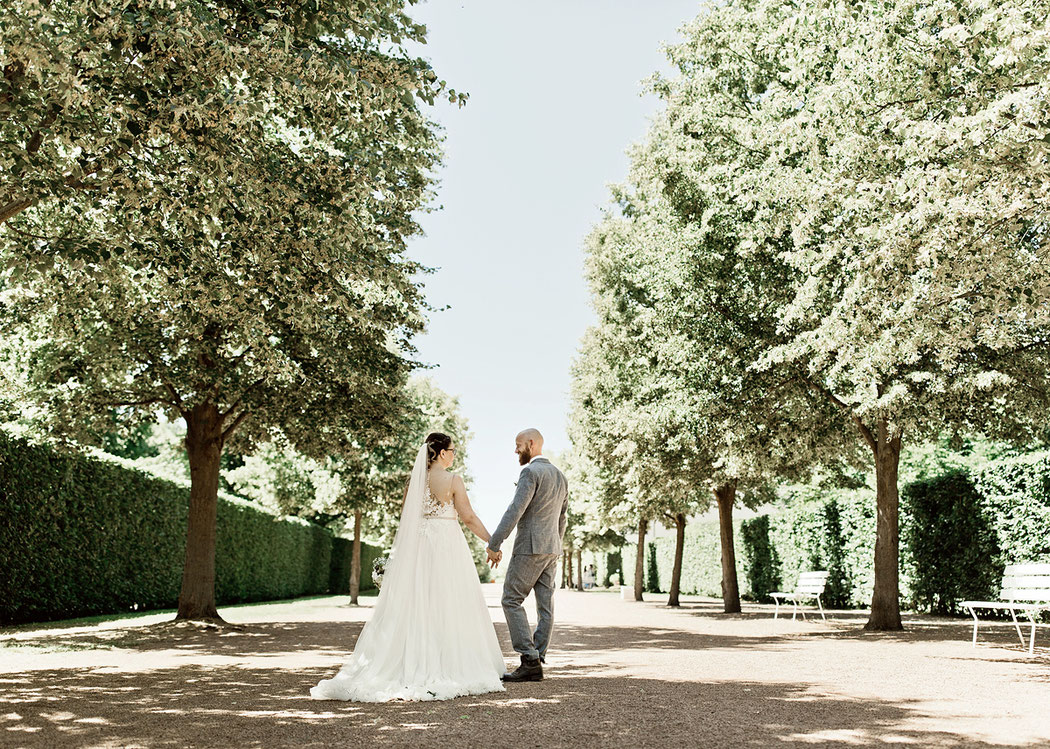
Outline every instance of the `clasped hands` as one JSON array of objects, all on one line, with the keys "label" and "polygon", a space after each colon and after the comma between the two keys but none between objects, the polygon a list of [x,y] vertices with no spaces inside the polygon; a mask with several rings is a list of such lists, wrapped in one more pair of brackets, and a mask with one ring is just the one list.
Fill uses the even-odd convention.
[{"label": "clasped hands", "polygon": [[494,569],[498,566],[502,559],[502,551],[494,551],[489,548],[485,548],[490,566]]}]

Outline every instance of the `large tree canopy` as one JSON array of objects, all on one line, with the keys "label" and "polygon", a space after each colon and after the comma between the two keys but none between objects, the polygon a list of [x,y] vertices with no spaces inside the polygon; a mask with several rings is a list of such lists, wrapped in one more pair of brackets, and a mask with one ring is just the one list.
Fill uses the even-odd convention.
[{"label": "large tree canopy", "polygon": [[[6,104],[17,123],[33,123],[50,91],[35,82],[55,80],[60,93],[82,77],[89,93],[102,96],[109,86],[86,73],[111,64],[98,56],[105,47],[129,69],[149,69],[138,89],[87,99],[84,111],[97,113],[97,122],[55,120],[33,155],[23,139],[21,181],[5,187],[32,204],[0,229],[10,264],[3,299],[5,321],[25,348],[33,397],[48,404],[54,427],[89,440],[108,430],[113,407],[149,419],[159,409],[185,421],[192,486],[189,537],[180,617],[213,617],[214,511],[221,451],[232,438],[242,441],[241,451],[278,433],[303,454],[320,459],[352,450],[354,441],[380,440],[400,421],[404,379],[412,368],[410,336],[423,327],[425,306],[418,277],[423,268],[405,258],[405,238],[419,231],[412,214],[426,207],[440,147],[436,129],[418,109],[417,95],[430,101],[441,87],[427,63],[407,56],[400,44],[406,39],[422,41],[424,30],[405,17],[401,2],[323,3],[304,15],[297,6],[262,7],[205,3],[123,5],[74,24],[86,9],[61,3],[33,5],[12,24],[39,24],[23,46],[14,37],[3,45],[21,89],[8,84]],[[73,195],[58,188],[71,165],[59,162],[84,141],[101,154],[112,151],[110,129],[138,123],[111,180]],[[98,253],[61,252],[67,233],[30,227],[35,220],[55,228],[51,205],[73,213],[73,235],[86,228],[100,240]],[[61,54],[42,55],[51,35],[64,28],[78,40],[86,68],[62,78]],[[158,110],[159,119],[134,120],[141,102]]]},{"label": "large tree canopy", "polygon": [[1045,34],[1046,1],[900,0],[888,3],[777,3],[766,0],[740,0],[713,6],[683,28],[684,41],[668,49],[676,76],[653,78],[653,88],[667,103],[635,155],[630,187],[619,200],[623,218],[604,235],[622,238],[607,253],[608,282],[595,295],[602,329],[584,347],[613,352],[609,368],[579,367],[602,414],[595,426],[613,440],[630,423],[655,412],[644,401],[662,402],[672,421],[692,412],[725,426],[726,452],[706,450],[715,466],[795,468],[856,453],[842,445],[848,431],[872,451],[878,484],[876,579],[870,628],[900,628],[897,571],[897,470],[901,441],[961,428],[1026,440],[1040,430],[1047,401],[1047,294],[1050,282],[1046,253],[1048,146],[1050,142],[1050,41]]},{"label": "large tree canopy", "polygon": [[[267,188],[276,169],[300,167],[285,152],[290,147],[319,154],[340,152],[343,170],[334,191],[361,211],[390,195],[388,169],[396,172],[404,144],[392,136],[406,128],[405,111],[414,109],[414,98],[430,102],[443,92],[461,103],[466,96],[447,90],[427,63],[406,53],[404,42],[424,42],[426,29],[404,14],[404,0],[335,0],[312,3],[230,3],[219,0],[99,0],[94,2],[14,0],[0,10],[0,231],[11,264],[21,263],[28,249],[30,262],[45,265],[49,256],[62,251],[87,259],[140,246],[140,238],[164,233],[169,213],[181,211],[182,191],[167,187],[171,176],[188,173],[213,207],[236,204],[249,225],[263,202],[276,197]],[[103,229],[86,218],[99,212],[109,219]],[[145,243],[146,251],[164,250]]]}]

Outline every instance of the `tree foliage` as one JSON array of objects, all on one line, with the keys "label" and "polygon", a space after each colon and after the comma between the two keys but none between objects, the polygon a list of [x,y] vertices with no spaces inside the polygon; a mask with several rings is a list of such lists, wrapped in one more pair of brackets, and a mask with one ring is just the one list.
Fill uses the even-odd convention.
[{"label": "tree foliage", "polygon": [[[812,464],[859,459],[859,448],[870,447],[877,478],[876,580],[870,628],[899,629],[897,473],[903,435],[914,441],[946,431],[977,431],[1024,441],[1040,434],[1046,403],[1047,324],[1046,192],[1050,130],[1050,40],[1045,33],[1046,0],[897,0],[890,2],[777,4],[766,0],[740,0],[710,7],[682,29],[684,39],[667,50],[676,75],[653,77],[652,88],[666,103],[644,142],[633,150],[631,179],[616,194],[618,212],[597,229],[589,266],[599,324],[584,344],[579,375],[584,431],[602,454],[629,456],[638,443],[666,448],[676,443],[636,424],[685,422],[693,460],[667,449],[682,476],[687,468],[705,477],[803,474]],[[657,461],[638,459],[650,471]]]},{"label": "tree foliage", "polygon": [[5,328],[20,339],[32,399],[46,403],[53,429],[97,442],[114,407],[130,420],[152,418],[156,410],[186,422],[192,493],[184,597],[179,616],[214,616],[214,596],[207,592],[214,562],[214,507],[222,448],[231,443],[240,453],[280,435],[300,453],[318,460],[353,451],[354,442],[381,441],[399,424],[405,380],[414,365],[410,337],[422,328],[426,307],[418,277],[423,269],[405,257],[405,240],[419,230],[413,214],[426,207],[439,154],[439,136],[416,102],[432,100],[444,88],[427,63],[405,52],[405,41],[423,42],[426,30],[405,16],[402,0],[264,7],[149,0],[131,5],[20,2],[4,12],[4,141],[8,180],[0,188],[7,205],[27,203],[0,228],[8,264],[2,299]]},{"label": "tree foliage", "polygon": [[[43,264],[58,251],[88,261],[116,252],[153,249],[140,238],[162,234],[170,215],[184,212],[184,193],[171,183],[188,180],[211,206],[237,205],[247,220],[277,196],[269,186],[280,169],[306,166],[289,149],[312,153],[318,169],[305,171],[289,187],[293,194],[327,171],[330,177],[347,168],[353,178],[328,185],[352,212],[398,196],[387,184],[414,150],[406,142],[390,143],[389,135],[398,132],[411,138],[425,133],[403,117],[417,99],[431,103],[441,94],[461,103],[467,97],[447,88],[426,62],[407,53],[405,42],[425,42],[426,29],[404,13],[405,0],[325,0],[306,6],[298,3],[234,4],[209,0],[56,0],[13,0],[0,11],[0,221],[15,266]],[[206,233],[206,214],[193,227]]]}]

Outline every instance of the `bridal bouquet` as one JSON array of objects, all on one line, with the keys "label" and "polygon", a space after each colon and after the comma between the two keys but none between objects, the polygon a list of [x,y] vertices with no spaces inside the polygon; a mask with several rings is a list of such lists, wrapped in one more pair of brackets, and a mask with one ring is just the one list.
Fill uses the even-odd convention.
[{"label": "bridal bouquet", "polygon": [[385,567],[388,560],[387,557],[381,557],[374,558],[372,565],[372,579],[377,588],[381,588],[383,578],[385,571]]}]

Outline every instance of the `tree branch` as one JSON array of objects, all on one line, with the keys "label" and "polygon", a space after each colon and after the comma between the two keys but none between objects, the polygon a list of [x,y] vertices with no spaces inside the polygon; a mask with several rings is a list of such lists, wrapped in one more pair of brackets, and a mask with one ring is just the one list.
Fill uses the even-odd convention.
[{"label": "tree branch", "polygon": [[126,401],[113,401],[102,399],[89,401],[95,405],[108,406],[143,406],[161,403],[169,405],[173,405],[170,400],[164,398],[156,397],[142,400]]},{"label": "tree branch", "polygon": [[[118,159],[128,151],[128,147],[121,147],[104,156],[100,156],[96,161],[83,171],[79,178],[69,174],[64,180],[64,185],[72,189],[81,190],[95,190],[100,189],[100,184],[83,181],[83,177],[91,176],[101,170],[105,159]],[[0,207],[0,225],[37,203],[39,199],[35,197],[8,200],[10,201]]]},{"label": "tree branch", "polygon": [[176,408],[185,418],[186,411],[182,400],[173,386],[167,380],[163,380],[163,384],[172,396]]},{"label": "tree branch", "polygon": [[[903,106],[918,103],[925,100],[922,96],[909,99],[900,99],[887,102],[879,106],[867,114],[868,117],[873,116],[880,113],[886,109],[893,106]],[[1023,89],[1041,85],[1042,81],[1033,81],[1008,86],[1001,88],[989,88],[985,89],[980,93],[987,94],[992,94],[1007,91]],[[951,99],[956,98],[966,92],[962,88],[957,90],[944,96],[941,100]]]},{"label": "tree branch", "polygon": [[229,439],[240,424],[250,415],[250,411],[246,410],[241,412],[239,416],[235,419],[233,423],[222,432],[222,441],[224,442]]},{"label": "tree branch", "polygon": [[260,378],[243,390],[232,405],[227,410],[221,414],[221,418],[224,419],[234,412],[237,408],[241,406],[246,396],[254,389],[265,382],[265,378]]},{"label": "tree branch", "polygon": [[4,205],[0,206],[0,223],[3,223],[35,204],[38,200],[35,198],[23,198],[23,199],[11,201]]},{"label": "tree branch", "polygon": [[806,378],[807,383],[817,392],[823,394],[836,406],[845,412],[849,413],[865,441],[875,454],[878,455],[878,443],[871,431],[849,405],[836,396],[833,392],[826,388],[819,385],[808,378]]}]

